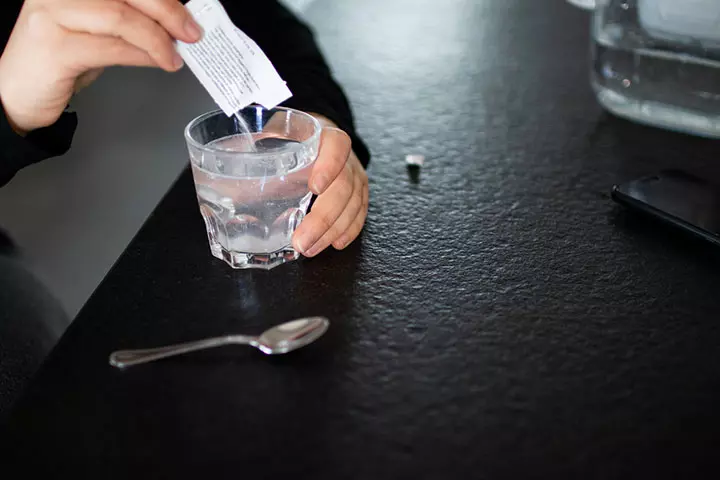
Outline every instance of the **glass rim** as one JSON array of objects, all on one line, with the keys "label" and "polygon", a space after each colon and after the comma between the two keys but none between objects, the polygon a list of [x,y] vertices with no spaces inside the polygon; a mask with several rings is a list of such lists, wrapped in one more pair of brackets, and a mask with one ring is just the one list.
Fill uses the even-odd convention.
[{"label": "glass rim", "polygon": [[301,142],[293,143],[289,143],[282,147],[261,152],[239,152],[233,149],[214,146],[209,146],[201,143],[191,137],[190,130],[202,122],[213,116],[220,114],[227,116],[222,109],[217,109],[201,114],[189,122],[184,130],[184,135],[187,143],[193,147],[206,152],[253,156],[263,156],[274,151],[285,153],[296,153],[308,144],[318,140],[322,132],[322,126],[319,120],[309,113],[286,107],[276,107],[272,109],[268,109],[260,105],[251,105],[244,108],[259,108],[266,111],[276,110],[288,112],[308,118],[312,122],[315,127],[314,133],[307,139]]}]

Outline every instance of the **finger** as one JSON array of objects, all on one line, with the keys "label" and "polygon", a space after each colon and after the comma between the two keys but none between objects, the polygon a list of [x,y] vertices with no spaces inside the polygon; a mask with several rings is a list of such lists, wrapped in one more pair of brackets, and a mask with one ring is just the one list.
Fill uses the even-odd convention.
[{"label": "finger", "polygon": [[363,196],[363,180],[361,175],[355,175],[355,186],[351,197],[344,210],[335,222],[317,242],[306,252],[305,256],[312,257],[320,253],[337,240],[348,229],[360,212],[362,206]]},{"label": "finger", "polygon": [[312,191],[317,195],[322,194],[334,181],[343,170],[351,152],[351,141],[349,136],[342,130],[335,128],[328,127],[323,129],[319,154],[312,171],[311,177],[309,183]]},{"label": "finger", "polygon": [[63,51],[72,52],[74,62],[83,71],[110,66],[123,66],[156,67],[157,65],[148,53],[118,38],[92,35],[87,33],[73,33],[65,37],[66,47]]},{"label": "finger", "polygon": [[319,197],[313,206],[311,211],[297,229],[293,237],[293,247],[304,255],[335,223],[345,208],[353,194],[354,184],[352,166],[348,163],[343,172],[327,190],[324,194]]},{"label": "finger", "polygon": [[341,250],[345,248],[357,238],[362,230],[366,221],[368,213],[369,199],[369,187],[366,182],[362,191],[362,205],[359,213],[355,218],[353,222],[347,230],[337,240],[333,242],[333,247],[339,250]]},{"label": "finger", "polygon": [[186,8],[178,0],[123,0],[131,6],[157,22],[175,38],[184,42],[191,43],[200,39],[202,35],[201,27],[195,22]]},{"label": "finger", "polygon": [[55,2],[50,5],[53,16],[62,27],[75,32],[82,32],[96,35],[117,37],[138,48],[145,51],[152,57],[156,64],[169,71],[173,71],[182,67],[182,60],[176,52],[169,34],[158,24],[144,14],[120,1],[110,0],[99,1],[95,0],[73,0],[71,1]]}]

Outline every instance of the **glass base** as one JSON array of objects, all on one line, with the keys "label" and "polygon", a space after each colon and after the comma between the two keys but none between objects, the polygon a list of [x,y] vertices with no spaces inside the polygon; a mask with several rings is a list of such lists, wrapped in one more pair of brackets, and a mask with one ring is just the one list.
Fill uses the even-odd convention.
[{"label": "glass base", "polygon": [[699,136],[713,138],[720,138],[720,117],[709,115],[683,108],[657,102],[645,101],[626,96],[593,82],[597,97],[602,106],[612,113],[618,116],[652,126],[658,127]]},{"label": "glass base", "polygon": [[297,260],[300,256],[293,248],[289,246],[283,249],[270,253],[248,253],[232,252],[227,250],[217,243],[211,246],[211,252],[213,256],[224,261],[231,267],[235,269],[258,269],[269,270],[280,265]]}]

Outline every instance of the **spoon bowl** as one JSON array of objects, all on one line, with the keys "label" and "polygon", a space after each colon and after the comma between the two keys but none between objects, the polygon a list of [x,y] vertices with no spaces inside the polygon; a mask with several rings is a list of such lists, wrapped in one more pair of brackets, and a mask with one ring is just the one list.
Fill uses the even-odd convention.
[{"label": "spoon bowl", "polygon": [[329,322],[326,318],[320,317],[308,317],[281,324],[265,331],[258,338],[255,346],[264,353],[269,355],[280,354],[284,354],[305,346],[315,341],[325,333],[329,326]]}]

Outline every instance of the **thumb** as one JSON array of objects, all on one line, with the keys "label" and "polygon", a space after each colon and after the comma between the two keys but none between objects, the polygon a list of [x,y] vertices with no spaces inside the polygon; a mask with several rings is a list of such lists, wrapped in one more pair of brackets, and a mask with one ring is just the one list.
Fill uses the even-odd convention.
[{"label": "thumb", "polygon": [[343,131],[337,128],[331,127],[325,127],[322,132],[321,143],[318,157],[313,168],[309,182],[312,191],[317,195],[321,195],[343,170],[351,152],[351,141],[349,136]]}]

